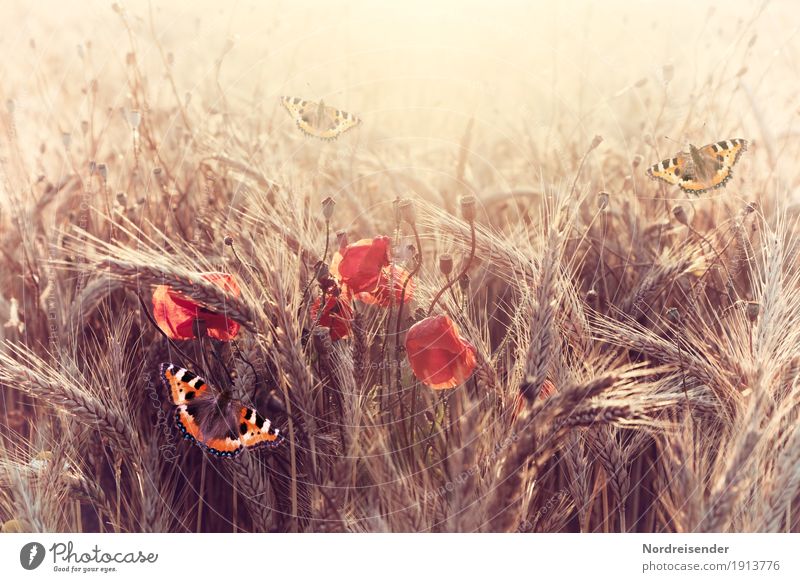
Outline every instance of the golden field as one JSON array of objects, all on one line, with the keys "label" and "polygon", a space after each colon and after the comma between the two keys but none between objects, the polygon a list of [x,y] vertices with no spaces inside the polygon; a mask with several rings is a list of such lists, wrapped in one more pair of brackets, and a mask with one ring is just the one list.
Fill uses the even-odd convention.
[{"label": "golden field", "polygon": [[[797,262],[800,46],[792,2],[659,3],[413,2],[398,3],[180,2],[5,3],[0,31],[0,415],[0,522],[4,531],[199,532],[257,531],[796,532],[800,529],[800,282]],[[233,459],[215,458],[182,437],[159,367],[170,362],[196,372],[218,391],[265,415],[286,439],[275,448],[248,448]],[[725,187],[695,196],[646,176],[647,168],[688,148],[736,138],[749,142]],[[383,306],[349,291],[336,257],[358,241],[386,236],[388,268],[409,272],[410,281]],[[431,389],[412,361],[436,361],[439,337],[409,353],[408,330],[437,314],[449,317],[474,361],[444,364],[457,380],[455,388]],[[199,339],[166,339],[152,296],[166,286],[196,304],[210,330],[219,316],[239,326],[233,338],[212,337],[199,323],[188,332]],[[358,116],[362,123],[328,142],[304,134],[281,104],[283,94],[318,101]],[[344,338],[319,312],[331,284],[345,294]],[[208,272],[223,272],[236,280],[235,293],[201,277]]]}]

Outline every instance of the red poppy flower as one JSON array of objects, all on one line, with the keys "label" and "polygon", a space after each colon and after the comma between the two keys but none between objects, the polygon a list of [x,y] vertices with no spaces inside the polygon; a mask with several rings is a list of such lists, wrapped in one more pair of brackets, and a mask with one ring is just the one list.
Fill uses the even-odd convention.
[{"label": "red poppy flower", "polygon": [[331,265],[331,273],[335,276],[354,293],[371,292],[375,291],[379,283],[383,269],[389,265],[389,255],[390,239],[385,236],[379,236],[372,239],[363,239],[346,246],[335,255]]},{"label": "red poppy flower", "polygon": [[[402,298],[404,304],[409,303],[413,298],[415,286],[414,280],[409,278],[410,274],[407,270],[401,267],[393,265],[389,265],[381,270],[375,290],[371,292],[363,292],[355,294],[355,298],[364,303],[384,307],[388,307],[392,305],[399,305]],[[405,293],[403,293],[403,288],[405,284]]]},{"label": "red poppy flower", "polygon": [[476,352],[474,346],[461,337],[455,325],[447,316],[442,315],[427,318],[413,325],[407,332],[405,343],[408,358],[415,376],[424,383],[434,389],[450,388],[463,383],[469,378],[477,365]]},{"label": "red poppy flower", "polygon": [[[176,291],[167,285],[159,285],[153,291],[153,312],[155,320],[162,331],[171,339],[196,339],[195,330],[195,321],[199,320],[205,328],[209,337],[221,340],[230,340],[237,336],[240,327],[238,323],[222,314],[215,313],[201,306],[191,299]],[[201,277],[234,296],[238,297],[241,292],[237,282],[231,275],[223,273],[200,273]]]},{"label": "red poppy flower", "polygon": [[332,342],[350,336],[353,316],[353,310],[349,295],[346,291],[341,293],[337,296],[332,294],[326,295],[325,305],[320,316],[319,312],[321,301],[321,297],[317,298],[312,305],[311,310],[311,316],[314,322],[319,317],[318,325],[329,328]]}]

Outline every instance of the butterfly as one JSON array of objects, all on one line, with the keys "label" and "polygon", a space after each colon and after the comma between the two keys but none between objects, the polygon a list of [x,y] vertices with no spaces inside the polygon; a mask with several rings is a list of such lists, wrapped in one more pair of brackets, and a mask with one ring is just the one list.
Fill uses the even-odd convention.
[{"label": "butterfly", "polygon": [[325,105],[323,101],[316,103],[293,97],[281,96],[281,102],[295,121],[298,127],[306,134],[326,140],[334,140],[341,134],[358,125],[361,121],[357,116]]},{"label": "butterfly", "polygon": [[688,153],[680,152],[670,159],[665,160],[648,168],[646,173],[653,179],[659,179],[672,185],[676,185],[686,192],[694,194],[698,194],[709,190],[723,187],[732,176],[732,169],[748,146],[747,140],[735,138],[714,143],[698,148],[690,144]]},{"label": "butterfly", "polygon": [[188,369],[165,363],[160,366],[161,378],[173,405],[176,425],[184,437],[211,454],[224,458],[233,458],[240,454],[247,448],[255,448],[263,446],[277,447],[284,439],[277,428],[273,428],[271,422],[260,415],[253,409],[245,406],[227,391],[220,391],[206,383],[203,379]]}]

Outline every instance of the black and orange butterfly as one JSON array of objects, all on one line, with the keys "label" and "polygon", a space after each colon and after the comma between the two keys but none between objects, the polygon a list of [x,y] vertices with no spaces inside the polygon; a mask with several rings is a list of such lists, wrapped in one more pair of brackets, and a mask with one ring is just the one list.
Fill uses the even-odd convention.
[{"label": "black and orange butterfly", "polygon": [[333,140],[343,133],[358,125],[362,121],[353,114],[325,105],[324,101],[314,102],[295,97],[282,96],[281,102],[301,130],[308,135],[325,140]]},{"label": "black and orange butterfly", "polygon": [[654,165],[647,169],[647,174],[653,179],[659,179],[672,185],[677,185],[687,193],[698,194],[714,189],[723,187],[732,177],[732,168],[738,161],[741,155],[747,148],[748,142],[743,139],[735,138],[714,143],[698,148],[693,145],[689,145],[689,153],[681,152],[672,157]]},{"label": "black and orange butterfly", "polygon": [[270,420],[266,419],[255,410],[247,407],[239,400],[234,398],[229,391],[221,391],[209,385],[200,377],[188,369],[165,363],[161,365],[161,377],[174,408],[174,417],[177,426],[185,438],[196,444],[209,453],[222,458],[234,458],[245,450],[266,446],[275,447],[285,440],[277,428],[273,428]]}]

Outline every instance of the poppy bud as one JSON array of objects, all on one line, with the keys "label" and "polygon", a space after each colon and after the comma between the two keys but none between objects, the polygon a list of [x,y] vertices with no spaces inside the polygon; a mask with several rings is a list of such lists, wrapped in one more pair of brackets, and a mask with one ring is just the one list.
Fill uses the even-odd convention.
[{"label": "poppy bud", "polygon": [[442,254],[439,259],[439,266],[441,273],[448,277],[452,271],[454,263],[452,255],[448,254]]},{"label": "poppy bud", "polygon": [[680,324],[681,320],[680,314],[677,308],[672,307],[667,310],[667,316],[670,321],[674,324]]},{"label": "poppy bud", "polygon": [[758,317],[760,310],[760,303],[753,301],[749,301],[746,305],[746,314],[751,323],[755,323]]},{"label": "poppy bud", "polygon": [[348,236],[346,230],[341,230],[336,232],[336,239],[338,247],[340,250],[344,248],[348,245]]},{"label": "poppy bud", "polygon": [[684,225],[688,226],[689,222],[685,209],[682,205],[676,205],[672,210],[674,216],[678,222]]},{"label": "poppy bud", "polygon": [[466,293],[469,289],[470,283],[470,279],[469,274],[465,273],[460,276],[458,281],[460,289],[462,293]]},{"label": "poppy bud", "polygon": [[413,226],[416,222],[416,218],[415,205],[411,199],[404,199],[399,202],[399,208],[401,219]]},{"label": "poppy bud", "polygon": [[321,282],[330,278],[330,271],[328,265],[322,261],[318,261],[315,266],[315,269],[317,273],[317,281]]},{"label": "poppy bud", "polygon": [[335,203],[334,199],[330,197],[326,197],[322,202],[323,215],[326,221],[330,220],[333,215],[335,207]]},{"label": "poppy bud", "polygon": [[462,216],[466,222],[471,223],[475,220],[476,216],[476,199],[474,195],[469,195],[461,198],[460,204]]}]

